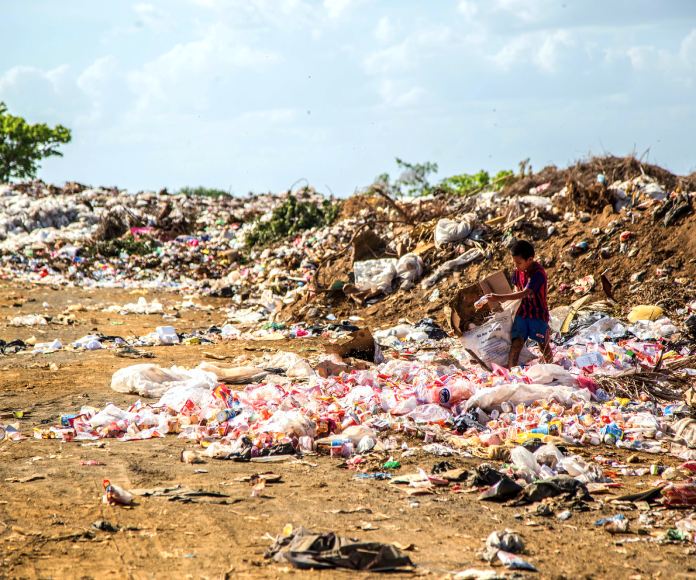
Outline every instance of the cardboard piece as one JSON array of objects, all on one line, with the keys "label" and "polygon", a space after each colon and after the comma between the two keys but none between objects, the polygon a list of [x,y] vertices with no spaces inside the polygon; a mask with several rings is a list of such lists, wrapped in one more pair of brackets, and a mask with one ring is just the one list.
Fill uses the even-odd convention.
[{"label": "cardboard piece", "polygon": [[350,357],[380,364],[384,359],[378,344],[375,342],[370,330],[365,328],[352,332],[347,336],[325,346],[325,351],[330,354],[335,354],[342,358]]},{"label": "cardboard piece", "polygon": [[477,325],[482,323],[491,311],[502,311],[500,304],[495,304],[492,308],[487,305],[478,312],[473,305],[483,294],[494,293],[505,294],[513,291],[508,281],[505,271],[500,270],[474,284],[461,289],[457,293],[447,306],[447,316],[452,332],[459,337],[468,330],[470,322]]}]

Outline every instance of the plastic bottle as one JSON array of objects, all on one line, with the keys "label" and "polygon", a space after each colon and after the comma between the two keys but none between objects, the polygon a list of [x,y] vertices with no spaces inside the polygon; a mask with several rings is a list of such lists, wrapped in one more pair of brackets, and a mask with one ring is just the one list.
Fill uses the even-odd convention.
[{"label": "plastic bottle", "polygon": [[222,423],[231,419],[237,416],[238,414],[237,410],[231,408],[227,408],[222,410],[217,413],[216,418],[218,423]]},{"label": "plastic bottle", "polygon": [[454,384],[441,388],[439,394],[439,404],[451,406],[456,404],[469,396],[471,391],[467,387],[460,385]]},{"label": "plastic bottle", "polygon": [[539,472],[540,467],[532,453],[523,447],[519,446],[512,449],[510,454],[511,460],[514,465],[521,469],[530,471],[535,474]]},{"label": "plastic bottle", "polygon": [[609,445],[615,445],[617,441],[621,440],[623,438],[624,432],[616,423],[613,422],[603,427],[600,433],[604,442]]}]

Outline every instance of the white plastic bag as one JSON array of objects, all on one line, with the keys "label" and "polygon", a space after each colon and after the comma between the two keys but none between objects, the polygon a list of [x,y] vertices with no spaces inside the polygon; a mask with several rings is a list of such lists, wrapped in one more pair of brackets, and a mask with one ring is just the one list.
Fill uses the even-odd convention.
[{"label": "white plastic bag", "polygon": [[304,436],[314,437],[316,434],[316,424],[304,414],[297,410],[278,410],[264,423],[259,428],[259,432],[283,433],[289,436],[294,435],[299,437]]},{"label": "white plastic bag", "polygon": [[156,333],[158,338],[161,345],[169,345],[178,344],[180,341],[178,336],[174,327],[170,326],[160,326],[156,328]]},{"label": "white plastic bag", "polygon": [[[521,301],[504,302],[502,311],[495,312],[491,318],[478,327],[463,333],[461,340],[463,346],[473,352],[487,364],[494,363],[504,367],[507,363],[510,350],[511,340],[510,336],[514,317]],[[519,358],[520,363],[528,362],[533,357],[527,349],[523,348]]]},{"label": "white plastic bag", "polygon": [[517,446],[511,450],[510,455],[512,463],[520,469],[531,473],[532,474],[538,474],[540,467],[536,460],[535,455],[525,448],[521,446]]},{"label": "white plastic bag", "polygon": [[360,291],[369,291],[373,292],[380,291],[384,293],[389,292],[393,281],[397,273],[397,260],[393,259],[378,259],[355,262],[353,266],[354,267],[355,285]]},{"label": "white plastic bag", "polygon": [[99,340],[100,337],[95,335],[87,335],[72,343],[73,348],[79,349],[92,350],[97,350],[103,348],[102,344]]},{"label": "white plastic bag", "polygon": [[285,371],[286,376],[293,378],[305,378],[316,374],[307,361],[295,353],[280,351],[268,362],[268,368],[279,368]]},{"label": "white plastic bag", "polygon": [[576,377],[559,365],[553,364],[535,364],[525,369],[525,373],[534,383],[545,384],[551,384],[555,383],[567,386],[575,386],[577,383]]},{"label": "white plastic bag", "polygon": [[437,404],[432,403],[430,404],[421,405],[417,407],[406,416],[419,423],[439,423],[451,419],[452,415],[451,411]]},{"label": "white plastic bag", "polygon": [[506,401],[513,405],[521,403],[528,404],[542,399],[555,400],[567,407],[575,401],[581,401],[586,402],[590,400],[592,394],[586,389],[576,389],[560,385],[551,385],[516,383],[508,383],[499,386],[479,389],[466,402],[466,409],[478,407],[485,411],[489,411],[495,408],[499,408],[502,403]]},{"label": "white plastic bag", "polygon": [[455,242],[467,238],[472,231],[475,218],[475,214],[468,214],[460,220],[455,220],[447,218],[440,219],[437,223],[434,234],[434,239],[436,247],[440,248],[444,243]]},{"label": "white plastic bag", "polygon": [[422,259],[415,254],[410,253],[402,256],[398,261],[396,265],[396,273],[399,278],[399,283],[401,288],[406,290],[412,288],[416,281],[422,276],[424,267]]},{"label": "white plastic bag", "polygon": [[208,391],[218,383],[215,374],[198,369],[189,370],[176,366],[166,369],[153,364],[139,364],[119,369],[112,377],[111,386],[112,390],[123,393],[136,394],[140,396],[152,398],[162,397],[166,392],[175,387],[187,386],[200,387]]}]

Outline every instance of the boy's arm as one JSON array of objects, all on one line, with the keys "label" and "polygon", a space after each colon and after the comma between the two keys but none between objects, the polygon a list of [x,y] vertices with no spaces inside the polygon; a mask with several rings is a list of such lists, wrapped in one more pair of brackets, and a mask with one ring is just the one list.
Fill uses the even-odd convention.
[{"label": "boy's arm", "polygon": [[529,287],[527,287],[521,291],[505,294],[494,294],[496,293],[486,295],[489,302],[503,302],[515,300],[523,298],[528,295],[530,291]]},{"label": "boy's arm", "polygon": [[535,272],[526,284],[525,288],[512,293],[502,294],[488,294],[487,297],[489,302],[505,302],[525,298],[530,292],[539,292],[543,284],[544,280],[542,275]]}]

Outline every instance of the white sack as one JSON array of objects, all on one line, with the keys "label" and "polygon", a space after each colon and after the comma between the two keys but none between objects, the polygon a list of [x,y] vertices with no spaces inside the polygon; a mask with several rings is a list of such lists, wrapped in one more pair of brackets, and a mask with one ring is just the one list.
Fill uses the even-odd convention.
[{"label": "white sack", "polygon": [[468,237],[472,231],[475,218],[475,214],[467,214],[460,220],[455,220],[447,218],[440,219],[437,223],[434,234],[434,239],[436,247],[440,247],[445,243],[460,241]]},{"label": "white sack", "polygon": [[[466,332],[461,337],[461,341],[464,347],[472,351],[483,361],[487,364],[495,363],[501,366],[507,365],[511,342],[510,335],[515,314],[520,304],[520,300],[503,303],[503,310],[496,312],[482,325]],[[524,347],[520,355],[520,363],[525,363],[533,358],[530,352]]]},{"label": "white sack", "polygon": [[409,253],[401,257],[398,261],[396,267],[396,273],[399,278],[399,283],[401,288],[406,290],[412,288],[415,283],[423,275],[424,265],[422,259],[415,254]]},{"label": "white sack", "polygon": [[379,259],[375,260],[367,260],[354,263],[355,286],[362,291],[369,291],[374,292],[379,291],[386,293],[390,290],[393,281],[397,273],[397,260],[393,259]]},{"label": "white sack", "polygon": [[138,364],[119,369],[112,377],[111,386],[112,390],[123,393],[136,394],[140,396],[152,398],[162,397],[169,390],[176,387],[198,387],[208,392],[218,383],[215,374],[198,369],[190,370],[175,366],[166,369],[153,364]]},{"label": "white sack", "polygon": [[529,404],[542,399],[557,401],[567,407],[575,401],[590,401],[591,393],[586,389],[580,389],[559,385],[526,384],[522,383],[511,383],[492,387],[479,389],[475,394],[466,401],[466,409],[479,407],[486,412],[496,408],[506,401],[513,405],[521,403]]}]

